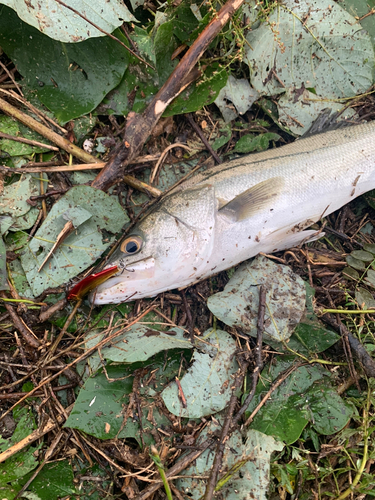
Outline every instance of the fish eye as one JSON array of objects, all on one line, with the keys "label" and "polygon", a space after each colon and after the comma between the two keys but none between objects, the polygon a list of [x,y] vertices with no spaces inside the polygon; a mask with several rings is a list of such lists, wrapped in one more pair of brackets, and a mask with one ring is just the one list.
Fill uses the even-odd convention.
[{"label": "fish eye", "polygon": [[126,238],[122,243],[120,247],[121,251],[126,254],[128,255],[132,255],[137,253],[141,250],[143,243],[143,239],[139,236],[131,235]]}]

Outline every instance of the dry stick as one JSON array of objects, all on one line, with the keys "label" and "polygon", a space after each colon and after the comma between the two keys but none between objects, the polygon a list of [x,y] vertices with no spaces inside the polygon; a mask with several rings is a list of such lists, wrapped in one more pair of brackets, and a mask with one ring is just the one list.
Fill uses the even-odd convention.
[{"label": "dry stick", "polygon": [[78,11],[72,7],[68,5],[61,0],[55,0],[56,2],[75,13],[98,30],[109,37],[117,42],[122,46],[141,62],[148,66],[152,69],[156,71],[156,69],[150,64],[143,59],[133,51],[116,37],[110,33],[102,29],[97,25],[91,21],[86,17]]},{"label": "dry stick", "polygon": [[[280,374],[276,381],[274,381],[271,387],[251,414],[246,421],[244,425],[246,427],[251,423],[255,416],[264,405],[271,396],[274,391],[281,385],[281,383],[285,381],[288,376],[292,374],[296,370],[305,364],[303,363],[299,363],[289,368]],[[246,402],[249,398],[250,394],[246,399],[245,404],[243,406],[245,411],[249,405]],[[252,398],[248,401],[250,402]]]},{"label": "dry stick", "polygon": [[0,138],[8,139],[16,142],[23,143],[34,146],[43,147],[43,148],[55,151],[60,151],[57,147],[42,143],[38,141],[30,140],[20,137],[13,136],[6,133],[0,132]]},{"label": "dry stick", "polygon": [[215,152],[202,131],[193,118],[192,114],[188,112],[185,116],[191,126],[195,131],[201,140],[212,156],[218,165],[222,163],[222,161],[216,152]]},{"label": "dry stick", "polygon": [[178,147],[186,150],[190,152],[191,148],[184,144],[180,143],[176,143],[169,145],[162,153],[155,166],[154,167],[150,176],[149,183],[153,183],[155,179],[158,172],[160,166],[167,154],[171,149],[176,148]]},{"label": "dry stick", "polygon": [[[76,364],[80,361],[85,359],[98,349],[99,349],[111,341],[123,331],[123,330],[116,332],[102,340],[96,345],[85,351],[82,355],[78,357],[52,376],[48,377],[42,381],[39,385],[35,387],[30,391],[25,394],[20,400],[11,407],[4,412],[0,417],[0,421],[8,414],[19,404],[34,394],[38,390],[46,384],[51,382],[58,377],[68,369],[72,368]],[[143,317],[151,311],[155,306],[153,305],[149,307],[135,319],[125,327],[128,328],[139,321]],[[40,369],[40,368],[33,370],[26,378]]]},{"label": "dry stick", "polygon": [[47,139],[56,144],[70,154],[79,158],[86,163],[97,163],[100,161],[73,144],[68,140],[50,129],[33,118],[24,113],[4,100],[0,98],[0,110],[6,114],[15,118],[25,125],[34,130]]},{"label": "dry stick", "polygon": [[[45,426],[39,428],[34,431],[29,435],[0,454],[0,464],[27,446],[36,441],[49,432],[54,429],[59,425],[64,422],[65,418],[64,415],[59,414],[55,421],[51,419],[47,422]],[[65,410],[68,414],[73,406],[73,404]]]},{"label": "dry stick", "polygon": [[65,307],[67,303],[67,299],[63,298],[48,308],[40,312],[39,319],[40,322],[44,322],[48,320],[52,315],[61,310]]},{"label": "dry stick", "polygon": [[105,191],[121,178],[124,167],[129,164],[130,160],[138,155],[151,132],[170,102],[196,78],[193,68],[214,39],[245,0],[228,0],[215,17],[199,36],[183,57],[171,75],[141,116],[131,111],[128,115],[125,131],[124,143],[121,148],[117,149],[106,166],[93,181],[92,186]]},{"label": "dry stick", "polygon": [[258,381],[260,373],[263,367],[262,352],[262,347],[264,327],[264,322],[266,303],[266,290],[262,284],[259,289],[259,304],[257,326],[257,343],[255,351],[256,366],[253,373],[252,382],[252,387],[250,392],[246,398],[244,403],[241,407],[239,411],[233,420],[233,426],[237,424],[247,409],[255,394],[256,388]]},{"label": "dry stick", "polygon": [[[333,315],[329,314],[325,316],[324,320],[333,327],[336,331],[342,335],[346,335],[349,342],[349,344],[355,355],[362,365],[367,377],[375,377],[375,361],[361,344],[358,339],[353,336],[341,321],[339,322],[335,319]],[[359,381],[354,377],[352,377],[357,382]]]},{"label": "dry stick", "polygon": [[50,349],[47,357],[47,361],[52,357],[56,350],[60,342],[67,330],[74,318],[78,309],[81,305],[83,299],[79,299],[76,303],[72,311],[68,317],[61,331],[53,344]]},{"label": "dry stick", "polygon": [[232,426],[232,418],[234,410],[238,400],[236,392],[242,385],[245,373],[241,368],[238,374],[237,372],[230,401],[227,410],[224,423],[216,450],[213,464],[211,469],[204,496],[204,500],[211,500],[214,494],[219,473],[221,469],[226,443],[229,437],[228,434]]},{"label": "dry stick", "polygon": [[[237,374],[231,398],[219,441],[204,496],[204,500],[211,500],[214,494],[218,477],[222,464],[223,457],[225,449],[225,444],[228,438],[228,433],[234,430],[235,425],[232,425],[232,417],[235,406],[237,402],[237,397],[236,392],[242,385],[245,374],[245,370],[241,370],[241,372]],[[259,302],[257,328],[256,367],[253,376],[253,388],[251,392],[253,398],[258,379],[262,366],[262,353],[261,349],[262,345],[264,326],[265,309],[266,305],[266,290],[262,284],[259,288]],[[235,423],[237,423],[240,417],[237,414]]]},{"label": "dry stick", "polygon": [[12,98],[18,101],[26,107],[40,119],[47,127],[49,123],[54,127],[61,131],[62,134],[66,134],[69,132],[61,126],[41,110],[37,108],[24,98],[20,96],[13,91],[6,91],[0,88],[0,92],[11,97]]},{"label": "dry stick", "polygon": [[[40,347],[40,342],[33,334],[28,328],[22,320],[16,313],[11,305],[4,301],[4,305],[12,319],[14,325],[19,332],[22,336],[27,344],[32,347],[36,349]],[[0,297],[7,298],[5,291],[0,291]]]},{"label": "dry stick", "polygon": [[[61,172],[78,171],[85,170],[100,169],[104,168],[106,164],[105,162],[91,163],[67,165],[61,165],[61,161],[57,166],[54,162],[40,162],[36,163],[30,162],[28,164],[18,168],[16,173],[20,173]],[[156,154],[154,155],[146,155],[138,157],[131,161],[131,164],[139,164],[153,162],[160,158],[160,154]],[[0,171],[14,174],[14,167],[8,167],[4,165],[0,165]],[[53,166],[46,166],[52,163],[53,163]]]},{"label": "dry stick", "polygon": [[24,96],[23,95],[21,88],[18,84],[14,78],[14,72],[16,71],[9,71],[6,65],[4,65],[0,60],[0,65],[3,69],[6,74],[7,77],[11,80],[13,84],[17,89],[20,94],[20,95]]}]

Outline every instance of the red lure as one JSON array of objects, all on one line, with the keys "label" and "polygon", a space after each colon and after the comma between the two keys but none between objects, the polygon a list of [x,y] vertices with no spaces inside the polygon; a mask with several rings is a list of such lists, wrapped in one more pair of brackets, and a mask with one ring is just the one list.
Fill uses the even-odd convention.
[{"label": "red lure", "polygon": [[118,266],[114,266],[94,274],[89,275],[76,284],[69,292],[67,296],[68,300],[79,300],[90,291],[95,288],[99,285],[104,282],[119,271]]}]

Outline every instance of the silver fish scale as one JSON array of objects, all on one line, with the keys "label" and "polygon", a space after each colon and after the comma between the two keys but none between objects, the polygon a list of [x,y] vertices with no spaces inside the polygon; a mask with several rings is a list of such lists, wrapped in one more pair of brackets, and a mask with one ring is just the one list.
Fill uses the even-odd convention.
[{"label": "silver fish scale", "polygon": [[[98,286],[94,303],[113,303],[144,297],[153,296],[162,291],[185,286],[237,264],[261,252],[269,253],[295,246],[316,235],[315,231],[306,229],[314,222],[343,206],[360,194],[375,188],[375,121],[337,130],[295,141],[291,144],[260,153],[252,154],[215,167],[197,175],[183,183],[151,210],[134,231],[144,236],[144,244],[140,253],[131,257],[121,257],[121,252],[115,253],[108,267],[118,264],[120,259],[132,268]],[[238,210],[238,218],[227,215]]]}]

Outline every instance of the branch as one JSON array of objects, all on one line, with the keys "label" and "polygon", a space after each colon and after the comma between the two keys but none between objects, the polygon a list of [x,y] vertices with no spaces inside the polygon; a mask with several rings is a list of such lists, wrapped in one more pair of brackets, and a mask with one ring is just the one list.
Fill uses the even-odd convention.
[{"label": "branch", "polygon": [[168,105],[193,81],[197,78],[199,72],[194,67],[212,41],[234,14],[241,6],[244,0],[228,0],[208,26],[202,32],[180,61],[178,65],[141,116],[131,111],[128,115],[123,143],[117,148],[105,167],[93,181],[92,187],[105,191],[121,179],[124,169],[134,157],[138,155],[147,139]]}]

